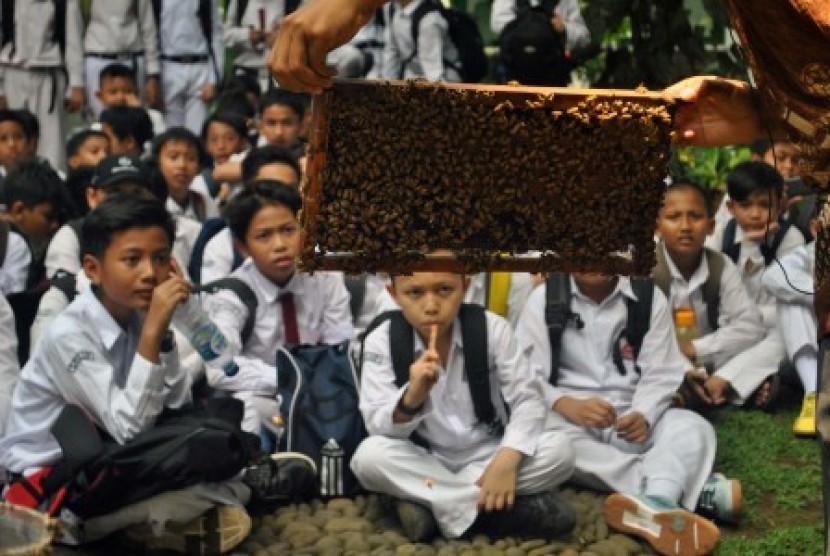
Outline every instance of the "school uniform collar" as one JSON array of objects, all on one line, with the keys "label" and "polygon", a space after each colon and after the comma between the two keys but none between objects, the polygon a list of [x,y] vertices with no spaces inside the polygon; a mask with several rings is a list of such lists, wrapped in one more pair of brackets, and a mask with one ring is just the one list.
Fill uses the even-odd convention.
[{"label": "school uniform collar", "polygon": [[79,295],[84,304],[83,311],[91,328],[96,331],[107,351],[111,351],[117,342],[129,332],[140,330],[139,318],[136,312],[128,324],[128,330],[126,331],[118,324],[110,313],[102,304],[95,294],[92,287],[84,289]]},{"label": "school uniform collar", "polygon": [[[688,288],[690,292],[695,290],[703,285],[709,277],[708,261],[704,250],[701,254],[701,261],[696,269],[687,283]],[[686,281],[676,266],[662,241],[659,247],[663,249],[666,263],[672,278],[679,280]]]},{"label": "school uniform collar", "polygon": [[294,274],[286,285],[282,287],[278,286],[259,271],[252,259],[248,259],[245,263],[250,265],[251,274],[254,284],[254,289],[259,292],[265,299],[268,304],[275,303],[282,294],[286,292],[291,292],[297,297],[301,297],[304,292],[304,282],[298,269]]},{"label": "school uniform collar", "polygon": [[[624,276],[619,276],[613,292],[600,303],[596,306],[602,306],[610,302],[618,296],[626,297],[636,302],[638,299],[634,292],[629,278]],[[588,303],[596,303],[581,292],[572,275],[569,275],[571,283],[571,296],[582,300]]]}]

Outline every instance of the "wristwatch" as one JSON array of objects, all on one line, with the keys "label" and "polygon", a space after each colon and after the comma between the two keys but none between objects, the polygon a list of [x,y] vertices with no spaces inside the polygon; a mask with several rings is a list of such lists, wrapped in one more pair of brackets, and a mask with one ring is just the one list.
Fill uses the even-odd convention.
[{"label": "wristwatch", "polygon": [[159,345],[160,349],[160,352],[167,354],[173,351],[176,345],[174,335],[172,331],[168,330],[162,339]]},{"label": "wristwatch", "polygon": [[397,403],[396,410],[402,414],[408,417],[413,417],[419,414],[424,407],[424,403],[422,403],[418,406],[414,408],[407,407],[403,401],[403,395]]}]

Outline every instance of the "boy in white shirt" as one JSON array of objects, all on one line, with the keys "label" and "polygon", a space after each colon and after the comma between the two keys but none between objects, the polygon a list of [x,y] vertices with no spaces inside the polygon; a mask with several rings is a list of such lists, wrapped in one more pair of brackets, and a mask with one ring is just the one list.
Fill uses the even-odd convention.
[{"label": "boy in white shirt", "polygon": [[[734,381],[732,376],[724,376],[721,369],[726,362],[762,340],[766,334],[758,309],[749,299],[737,270],[724,255],[704,247],[704,242],[714,226],[708,193],[697,185],[680,181],[667,188],[657,222],[657,234],[660,240],[657,246],[657,265],[652,273],[655,282],[667,296],[671,310],[692,310],[701,336],[693,340],[679,340],[679,347],[688,360],[711,372],[711,377],[704,371],[693,371],[686,377],[702,386],[694,390],[702,394],[685,401],[716,405],[725,403],[731,391],[736,390],[741,399],[747,398],[760,384],[764,377],[748,383],[744,380]],[[681,388],[681,393],[694,394],[685,388]]]},{"label": "boy in white shirt", "polygon": [[222,290],[207,298],[205,305],[210,316],[228,340],[240,371],[235,376],[228,376],[219,368],[207,365],[207,378],[212,387],[231,392],[246,405],[243,429],[260,435],[272,428],[272,417],[279,414],[279,404],[276,398],[277,376],[275,361],[277,347],[287,344],[336,344],[353,337],[353,326],[349,309],[349,295],[340,276],[329,273],[306,274],[297,271],[296,259],[300,252],[301,235],[297,214],[301,207],[301,198],[296,188],[274,181],[262,181],[249,184],[226,207],[225,214],[236,245],[248,259],[229,276],[248,288],[257,299],[251,337],[243,338],[246,321],[251,318],[249,307],[234,291]]},{"label": "boy in white shirt", "polygon": [[[507,321],[474,305],[461,305],[469,281],[459,273],[421,272],[408,276],[394,276],[389,291],[402,309],[369,331],[363,349],[360,406],[370,436],[358,448],[350,465],[364,488],[396,497],[396,510],[408,537],[415,542],[429,539],[437,530],[450,539],[478,529],[490,535],[523,535],[549,538],[569,532],[575,523],[572,509],[552,490],[571,476],[573,455],[565,434],[543,431],[545,413],[540,386]],[[401,345],[408,356],[399,361]]]},{"label": "boy in white shirt", "polygon": [[[716,436],[709,422],[691,411],[668,408],[688,366],[678,347],[665,298],[650,280],[633,281],[626,277],[587,273],[571,275],[556,273],[530,296],[516,329],[521,346],[530,351],[531,364],[544,385],[549,429],[567,433],[573,443],[575,458],[574,482],[593,489],[616,492],[606,500],[606,520],[618,530],[642,536],[661,554],[708,554],[718,542],[719,530],[713,523],[691,512],[700,501],[721,518],[734,518],[740,510],[740,485],[721,476],[709,477],[716,450]],[[570,305],[560,308],[562,319],[557,349],[553,350],[546,317],[548,288],[555,288]],[[644,319],[649,319],[647,330],[638,329]]]}]

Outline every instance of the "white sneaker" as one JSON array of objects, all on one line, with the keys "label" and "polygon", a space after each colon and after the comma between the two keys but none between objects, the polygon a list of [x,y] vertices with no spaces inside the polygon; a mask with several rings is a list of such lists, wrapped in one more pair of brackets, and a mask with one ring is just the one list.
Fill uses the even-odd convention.
[{"label": "white sneaker", "polygon": [[740,481],[728,478],[720,473],[713,473],[707,480],[699,497],[697,510],[703,515],[721,522],[736,524],[739,520],[742,510],[742,489]]}]

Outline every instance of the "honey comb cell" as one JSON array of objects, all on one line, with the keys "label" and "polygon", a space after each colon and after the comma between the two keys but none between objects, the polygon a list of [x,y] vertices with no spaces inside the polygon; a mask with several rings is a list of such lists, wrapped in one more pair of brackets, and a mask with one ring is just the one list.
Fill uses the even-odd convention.
[{"label": "honey comb cell", "polygon": [[[439,85],[423,82],[342,81],[315,100],[302,218],[305,235],[301,264],[305,270],[337,269],[352,272],[376,271],[405,272],[422,269],[548,271],[558,270],[648,274],[654,263],[653,229],[662,196],[670,147],[672,101],[655,93],[512,87]],[[452,249],[456,256],[441,258],[426,254],[438,248]]]}]

